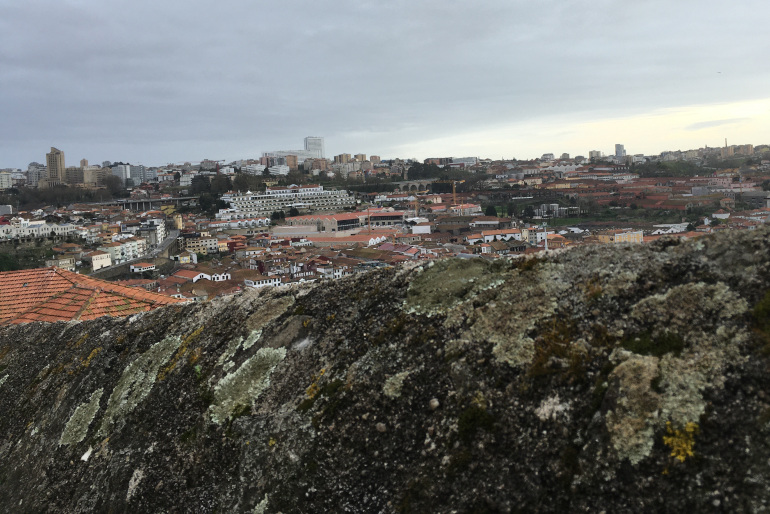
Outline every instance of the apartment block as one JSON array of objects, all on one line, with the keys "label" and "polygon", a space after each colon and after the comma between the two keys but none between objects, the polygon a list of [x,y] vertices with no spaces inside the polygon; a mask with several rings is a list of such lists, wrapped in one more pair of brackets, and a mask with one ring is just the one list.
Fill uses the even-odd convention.
[{"label": "apartment block", "polygon": [[220,210],[216,217],[223,220],[254,218],[269,216],[272,212],[282,211],[286,212],[293,207],[300,210],[323,211],[335,211],[354,206],[356,200],[345,190],[324,190],[323,186],[317,185],[293,185],[286,187],[268,187],[264,194],[249,193],[224,195],[222,199],[230,204],[230,208]]}]

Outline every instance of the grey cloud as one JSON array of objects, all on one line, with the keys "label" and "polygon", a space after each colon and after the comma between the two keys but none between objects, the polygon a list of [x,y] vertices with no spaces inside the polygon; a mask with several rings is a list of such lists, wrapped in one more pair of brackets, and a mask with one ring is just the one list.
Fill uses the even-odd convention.
[{"label": "grey cloud", "polygon": [[765,96],[770,74],[764,64],[770,40],[746,25],[759,12],[768,12],[767,4],[758,0],[739,3],[726,12],[717,0],[675,2],[606,0],[548,1],[496,0],[475,3],[459,0],[332,1],[312,2],[304,0],[204,2],[66,2],[45,1],[0,3],[0,114],[0,167],[23,165],[42,156],[50,145],[95,161],[140,159],[149,164],[204,157],[203,151],[226,158],[258,156],[261,151],[298,146],[307,133],[325,135],[329,153],[364,151],[387,155],[401,146],[501,124],[578,113],[589,118],[609,111],[620,115],[688,104],[724,102]]},{"label": "grey cloud", "polygon": [[713,120],[709,121],[699,122],[686,126],[685,129],[691,131],[695,131],[725,125],[743,122],[750,119],[745,117],[743,118],[733,118],[729,119]]}]

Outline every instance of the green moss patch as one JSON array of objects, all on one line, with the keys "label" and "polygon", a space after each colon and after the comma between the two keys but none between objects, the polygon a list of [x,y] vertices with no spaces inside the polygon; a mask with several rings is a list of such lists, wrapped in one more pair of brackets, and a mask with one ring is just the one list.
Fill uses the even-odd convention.
[{"label": "green moss patch", "polygon": [[640,355],[646,355],[660,357],[670,352],[678,357],[686,345],[682,337],[675,333],[667,331],[663,331],[656,335],[649,332],[642,333],[624,340],[620,345],[625,349]]},{"label": "green moss patch", "polygon": [[420,273],[413,275],[407,294],[405,308],[419,313],[430,314],[438,310],[453,306],[468,298],[474,292],[493,286],[496,280],[500,280],[501,265],[492,264],[482,259],[448,259],[437,263]]},{"label": "green moss patch", "polygon": [[495,417],[484,408],[477,405],[472,405],[463,411],[459,417],[458,422],[458,436],[465,444],[470,444],[478,431],[482,429],[490,433],[494,429]]}]

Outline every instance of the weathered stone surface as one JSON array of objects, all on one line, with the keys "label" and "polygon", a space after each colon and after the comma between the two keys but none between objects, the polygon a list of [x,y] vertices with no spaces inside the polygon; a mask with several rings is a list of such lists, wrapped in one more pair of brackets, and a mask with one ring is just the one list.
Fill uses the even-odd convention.
[{"label": "weathered stone surface", "polygon": [[455,261],[380,271],[303,289],[265,290],[209,303],[163,309],[125,319],[101,319],[84,323],[33,324],[0,328],[0,492],[3,512],[177,511],[186,512],[670,512],[767,511],[770,500],[770,319],[770,244],[765,230],[706,237],[693,242],[662,241],[646,246],[586,247],[539,257],[495,262]]}]

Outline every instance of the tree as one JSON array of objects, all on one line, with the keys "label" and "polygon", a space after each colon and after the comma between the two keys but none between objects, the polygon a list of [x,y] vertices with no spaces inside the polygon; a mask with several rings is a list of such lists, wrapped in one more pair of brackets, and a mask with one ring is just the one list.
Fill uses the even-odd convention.
[{"label": "tree", "polygon": [[16,257],[9,254],[0,253],[0,271],[12,271],[21,269],[21,265]]},{"label": "tree", "polygon": [[211,183],[211,192],[216,195],[219,195],[228,191],[232,190],[232,183],[229,177],[225,175],[217,175],[212,178]]},{"label": "tree", "polygon": [[211,185],[208,176],[202,175],[195,175],[191,180],[191,194],[195,195],[198,194],[208,192],[211,190]]},{"label": "tree", "polygon": [[485,216],[496,217],[497,217],[497,211],[494,205],[488,205],[485,211]]},{"label": "tree", "polygon": [[262,181],[256,176],[245,173],[238,173],[232,181],[232,185],[234,189],[241,192],[250,191],[256,191],[259,187]]},{"label": "tree", "polygon": [[199,205],[202,211],[207,213],[211,215],[214,215],[218,209],[219,201],[217,198],[209,193],[202,193],[199,198]]},{"label": "tree", "polygon": [[289,211],[289,216],[292,217],[299,216],[300,214],[299,210],[294,207],[291,207]]},{"label": "tree", "polygon": [[120,178],[114,175],[109,175],[104,178],[103,182],[108,191],[113,195],[123,190],[123,186],[122,182]]},{"label": "tree", "polygon": [[535,213],[534,208],[532,205],[527,205],[524,209],[523,213],[523,217],[527,218],[531,218],[534,217]]}]

